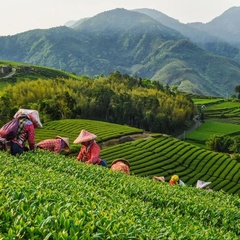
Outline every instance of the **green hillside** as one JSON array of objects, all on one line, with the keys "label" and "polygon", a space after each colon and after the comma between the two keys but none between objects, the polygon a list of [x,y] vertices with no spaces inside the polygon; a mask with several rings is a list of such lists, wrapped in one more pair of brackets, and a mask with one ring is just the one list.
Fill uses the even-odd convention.
[{"label": "green hillside", "polygon": [[[235,138],[239,143],[240,135],[240,128],[239,124],[240,110],[240,104],[239,100],[233,99],[223,99],[197,98],[193,98],[194,103],[200,109],[199,111],[203,114],[204,118],[204,123],[200,124],[194,131],[186,132],[184,140],[191,143],[195,144],[204,148],[206,148],[206,142],[210,137],[214,135],[223,136],[229,136]],[[204,105],[204,109],[200,107]]]},{"label": "green hillside", "polygon": [[[14,61],[20,61],[42,66],[47,66],[59,69],[63,69],[69,72],[74,72],[79,75],[92,77],[103,75],[107,76],[112,72],[117,71],[141,78],[146,78],[157,81],[165,85],[173,86],[177,86],[180,91],[206,95],[220,96],[224,97],[233,93],[235,87],[238,83],[240,76],[240,65],[234,60],[240,57],[237,49],[226,44],[218,44],[216,40],[210,43],[211,47],[205,47],[209,43],[201,44],[204,48],[190,40],[186,35],[182,35],[180,31],[159,22],[155,17],[134,11],[119,8],[112,10],[103,12],[93,17],[84,20],[75,25],[71,28],[63,26],[42,30],[38,29],[17,34],[12,36],[0,37],[0,59],[6,59]],[[200,31],[198,35],[205,38]],[[211,53],[206,49],[212,50],[215,54]],[[193,28],[187,27],[190,32]],[[216,54],[225,55],[220,56]]]},{"label": "green hillside", "polygon": [[197,180],[201,180],[211,182],[210,187],[214,190],[222,190],[231,193],[235,193],[240,195],[240,177],[239,173],[240,167],[240,163],[235,160],[231,159],[229,155],[214,152],[203,149],[169,136],[158,136],[146,139],[140,139],[133,142],[130,142],[108,148],[101,151],[101,156],[110,163],[115,159],[120,158],[125,158],[130,162],[131,168],[131,172],[136,175],[152,177],[153,176],[164,176],[168,182],[173,174],[178,174],[183,182],[190,186],[196,186]]},{"label": "green hillside", "polygon": [[0,60],[0,67],[2,66],[6,66],[9,68],[7,72],[8,73],[1,73],[0,71],[0,90],[4,87],[9,84],[14,84],[19,81],[27,80],[27,79],[31,80],[42,79],[52,79],[61,78],[66,79],[70,78],[72,79],[76,79],[80,78],[71,73],[64,71],[52,68],[41,66],[30,64],[19,62]]},{"label": "green hillside", "polygon": [[36,141],[38,142],[47,138],[54,138],[57,136],[68,137],[70,141],[70,145],[72,150],[71,152],[74,152],[79,149],[79,145],[74,145],[73,142],[80,133],[83,128],[88,131],[93,132],[97,135],[96,141],[99,143],[107,141],[111,139],[120,138],[120,137],[132,134],[139,134],[143,133],[143,130],[125,125],[110,123],[99,121],[83,119],[66,119],[64,120],[60,120],[48,122],[43,125],[43,128],[35,130],[36,134]]},{"label": "green hillside", "polygon": [[86,239],[137,239],[225,239],[238,240],[240,233],[240,200],[237,195],[225,194],[221,192],[208,191],[189,187],[171,186],[166,183],[160,183],[147,178],[125,175],[119,172],[112,172],[108,169],[92,165],[87,165],[78,162],[74,159],[46,152],[29,152],[20,156],[19,158],[13,157],[4,152],[0,152],[0,192],[0,201],[1,205],[0,212],[1,226],[0,239],[67,239],[71,240]]},{"label": "green hillside", "polygon": [[[98,121],[79,119],[70,119],[48,122],[40,129],[36,129],[36,138],[37,142],[47,138],[53,138],[58,135],[70,138],[71,156],[77,154],[79,150],[79,144],[73,144],[74,139],[77,137],[82,129],[93,132],[97,135],[96,141],[102,146],[101,157],[107,161],[110,167],[112,161],[118,158],[125,158],[130,162],[132,174],[144,177],[164,176],[168,182],[170,178],[173,174],[178,174],[183,181],[189,186],[195,186],[198,180],[208,181],[212,182],[210,186],[214,191],[222,190],[229,193],[240,194],[240,174],[239,176],[240,163],[235,160],[231,159],[229,155],[210,151],[185,142],[171,136],[158,134],[148,134],[148,138],[143,134],[143,130],[123,125],[109,123]],[[110,144],[107,142],[116,139],[121,139],[121,137],[134,135],[138,133],[140,138],[135,140],[130,138],[125,141],[116,141]]]}]

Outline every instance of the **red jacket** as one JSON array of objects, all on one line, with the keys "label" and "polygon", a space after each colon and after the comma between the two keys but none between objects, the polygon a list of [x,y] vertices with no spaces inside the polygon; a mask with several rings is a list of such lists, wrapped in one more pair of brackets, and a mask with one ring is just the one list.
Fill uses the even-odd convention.
[{"label": "red jacket", "polygon": [[100,155],[100,148],[96,142],[94,141],[87,147],[83,145],[82,146],[78,155],[77,160],[79,161],[86,162],[88,164],[99,164],[101,162]]}]

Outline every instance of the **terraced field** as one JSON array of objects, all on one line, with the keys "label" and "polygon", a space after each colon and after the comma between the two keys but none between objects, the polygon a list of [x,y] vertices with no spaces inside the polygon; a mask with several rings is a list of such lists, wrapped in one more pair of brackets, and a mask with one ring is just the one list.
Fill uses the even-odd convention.
[{"label": "terraced field", "polygon": [[164,176],[168,182],[173,174],[178,174],[185,183],[190,186],[195,186],[198,179],[211,182],[210,187],[214,190],[222,190],[227,192],[240,194],[240,163],[235,160],[232,160],[228,155],[214,152],[203,149],[169,136],[161,135],[162,136],[145,139],[139,139],[133,142],[129,142],[102,150],[101,155],[102,158],[106,159],[109,164],[115,159],[120,158],[125,158],[130,162],[132,174],[151,177],[156,175],[159,176]]},{"label": "terraced field", "polygon": [[[178,174],[183,181],[189,186],[195,186],[198,179],[211,182],[210,187],[214,190],[222,190],[229,193],[240,194],[240,163],[230,158],[229,155],[209,151],[203,148],[198,147],[192,144],[167,135],[156,134],[152,134],[150,138],[141,138],[134,141],[127,142],[104,148],[101,151],[101,157],[105,159],[110,167],[112,161],[118,158],[125,158],[130,162],[132,174],[151,178],[153,176],[164,176],[167,182],[173,174]],[[143,130],[123,125],[114,124],[98,121],[79,119],[69,119],[64,120],[54,121],[46,123],[42,129],[36,129],[36,135],[37,141],[48,138],[53,138],[58,135],[70,138],[71,148],[71,153],[76,154],[79,150],[79,144],[71,144],[83,128],[96,134],[99,137],[95,140],[99,143],[106,142],[110,140],[133,134],[142,134]]]},{"label": "terraced field", "polygon": [[105,122],[83,119],[67,119],[65,120],[58,120],[45,123],[41,129],[36,129],[36,140],[37,142],[47,138],[55,138],[55,136],[59,135],[63,137],[68,137],[70,140],[70,145],[74,140],[78,136],[82,129],[89,131],[97,135],[97,142],[105,141],[127,135],[139,133],[143,133],[143,130],[125,125],[122,125]]},{"label": "terraced field", "polygon": [[[206,141],[213,135],[219,135],[223,136],[224,135],[234,137],[238,142],[240,138],[240,100],[224,99],[193,99],[194,102],[198,107],[204,116],[204,123],[199,125],[199,127],[193,131],[185,133],[185,141],[187,142],[203,148],[207,148]],[[202,106],[205,105],[205,107]]]}]

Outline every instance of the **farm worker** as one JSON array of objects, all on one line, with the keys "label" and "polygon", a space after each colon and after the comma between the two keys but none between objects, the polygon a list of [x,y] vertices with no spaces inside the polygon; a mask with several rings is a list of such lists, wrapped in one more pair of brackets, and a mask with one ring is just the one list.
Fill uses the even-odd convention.
[{"label": "farm worker", "polygon": [[19,109],[15,115],[14,114],[14,118],[19,118],[19,121],[18,132],[16,136],[11,142],[10,153],[13,155],[22,154],[23,152],[28,150],[28,149],[25,145],[26,141],[28,141],[29,149],[34,151],[35,147],[35,128],[39,128],[43,126],[42,125],[40,121],[38,111],[29,109]]},{"label": "farm worker", "polygon": [[171,185],[175,185],[178,184],[179,178],[179,176],[177,175],[173,175],[170,180],[169,182]]},{"label": "farm worker", "polygon": [[39,148],[44,150],[48,150],[54,152],[58,154],[60,154],[60,153],[63,149],[67,152],[69,152],[69,138],[62,137],[60,136],[56,136],[55,139],[47,139],[40,142],[36,145],[38,149]]},{"label": "farm worker", "polygon": [[77,157],[77,160],[83,162],[84,162],[87,164],[95,164],[107,167],[107,162],[103,159],[100,158],[100,149],[99,145],[95,142],[95,140],[97,137],[96,135],[87,131],[83,129],[80,133],[78,137],[75,139],[73,143],[81,143],[82,147],[81,145],[80,151]]},{"label": "farm worker", "polygon": [[111,165],[110,170],[116,171],[120,171],[129,175],[130,175],[130,165],[128,161],[122,158],[121,159],[117,159],[113,161]]},{"label": "farm worker", "polygon": [[185,186],[185,183],[184,182],[180,180],[178,175],[173,175],[170,180],[170,182],[169,180],[170,185],[177,185],[177,184]]}]

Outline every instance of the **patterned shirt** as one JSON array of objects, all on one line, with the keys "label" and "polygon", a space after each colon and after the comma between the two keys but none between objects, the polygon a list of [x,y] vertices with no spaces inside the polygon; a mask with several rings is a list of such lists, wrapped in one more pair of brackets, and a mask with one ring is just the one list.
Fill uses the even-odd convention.
[{"label": "patterned shirt", "polygon": [[96,142],[94,141],[87,147],[83,145],[82,146],[78,155],[77,160],[79,161],[86,162],[88,164],[100,164],[101,161],[100,156],[100,148]]},{"label": "patterned shirt", "polygon": [[35,131],[33,123],[29,120],[25,120],[23,124],[23,127],[17,137],[13,140],[12,141],[16,143],[23,148],[25,145],[26,140],[28,140],[28,144],[31,151],[32,150],[35,148]]},{"label": "patterned shirt", "polygon": [[60,153],[62,149],[63,147],[64,149],[64,141],[63,141],[60,139],[45,139],[47,140],[43,140],[36,145],[45,150],[47,150],[52,151],[58,154],[60,154]]}]

